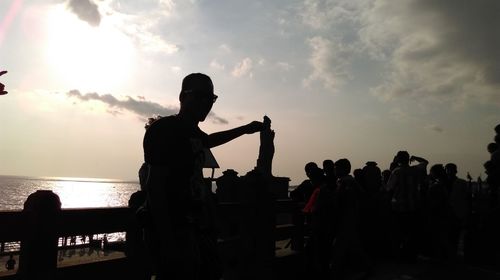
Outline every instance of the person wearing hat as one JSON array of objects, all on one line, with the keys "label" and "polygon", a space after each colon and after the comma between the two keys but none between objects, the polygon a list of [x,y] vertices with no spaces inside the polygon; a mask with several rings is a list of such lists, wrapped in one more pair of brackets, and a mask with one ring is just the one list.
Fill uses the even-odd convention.
[{"label": "person wearing hat", "polygon": [[208,149],[221,145],[245,134],[250,134],[263,130],[263,124],[257,121],[232,129],[211,134],[206,134],[197,126],[207,118],[217,98],[212,81],[209,76],[201,73],[194,73],[186,76],[183,80],[179,97],[180,107],[178,114],[161,118],[155,121],[147,128],[143,142],[145,162],[148,167],[148,177],[146,181],[147,205],[151,217],[150,222],[149,243],[154,252],[152,256],[157,279],[219,279],[223,271],[216,252],[215,243],[216,239],[213,220],[207,205],[208,194],[204,185],[202,169],[205,162],[205,156]]}]

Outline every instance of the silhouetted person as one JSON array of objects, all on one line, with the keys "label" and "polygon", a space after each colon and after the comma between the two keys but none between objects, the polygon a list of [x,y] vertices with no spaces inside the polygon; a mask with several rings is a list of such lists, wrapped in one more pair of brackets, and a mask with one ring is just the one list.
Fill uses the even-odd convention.
[{"label": "silhouetted person", "polygon": [[386,188],[386,186],[389,180],[391,174],[391,170],[385,169],[387,170],[382,171],[382,181],[384,188],[385,190]]},{"label": "silhouetted person", "polygon": [[450,207],[451,207],[450,236],[451,247],[453,256],[456,254],[460,238],[466,227],[471,211],[471,191],[467,182],[467,181],[457,177],[457,166],[453,163],[448,163],[445,167],[447,177],[448,193],[449,198],[448,199]]},{"label": "silhouetted person", "polygon": [[[8,93],[9,92],[5,91],[5,85],[1,83],[0,84],[0,95],[4,95]],[[7,71],[0,71],[0,76],[1,76],[7,73]]]},{"label": "silhouetted person", "polygon": [[381,171],[376,162],[368,161],[362,170],[363,174],[362,178],[363,182],[362,186],[363,190],[360,199],[360,235],[363,242],[363,246],[368,253],[372,256],[384,249],[381,242],[388,233],[382,231],[387,229],[387,225],[382,223],[389,220],[385,210],[383,197],[379,191],[381,190],[382,182]]},{"label": "silhouetted person", "polygon": [[151,279],[151,267],[150,263],[151,261],[148,255],[144,242],[144,233],[143,228],[147,226],[148,220],[147,213],[143,206],[146,199],[146,192],[143,190],[139,190],[132,194],[128,202],[128,206],[131,211],[131,215],[128,221],[126,233],[125,254],[130,266],[131,278],[138,279]]},{"label": "silhouetted person", "polygon": [[338,176],[337,185],[335,196],[336,205],[335,209],[336,213],[336,239],[334,243],[332,263],[334,279],[342,279],[345,275],[347,267],[354,267],[366,272],[370,270],[369,260],[362,246],[358,231],[359,221],[359,206],[360,186],[350,174],[351,170],[351,166],[349,160],[345,159],[339,159],[335,164],[335,172]]},{"label": "silhouetted person", "polygon": [[310,180],[309,180],[312,187],[312,193],[309,197],[305,206],[303,210],[306,213],[312,213],[314,209],[316,206],[316,201],[319,194],[320,190],[321,187],[326,184],[325,176],[324,176],[323,172],[320,168],[316,167],[312,167],[307,173]]},{"label": "silhouetted person", "polygon": [[70,244],[71,246],[75,246],[76,244],[76,236],[71,236],[70,239]]},{"label": "silhouetted person", "polygon": [[328,187],[323,171],[319,168],[313,168],[309,174],[312,185],[314,190],[303,210],[304,213],[310,217],[310,239],[306,245],[307,261],[307,267],[311,278],[325,278],[328,273],[331,254],[331,248],[334,234],[333,231],[333,209],[334,205],[333,196],[333,190]]},{"label": "silhouetted person", "polygon": [[149,175],[147,182],[147,206],[151,214],[151,224],[148,241],[153,245],[157,279],[219,279],[222,272],[216,248],[216,241],[214,219],[207,206],[211,199],[204,184],[202,169],[205,163],[205,154],[209,149],[225,143],[245,134],[250,134],[262,130],[263,124],[257,121],[229,130],[208,135],[198,127],[199,122],[204,121],[217,98],[212,81],[206,74],[193,73],[183,79],[180,95],[180,109],[178,114],[162,118],[152,123],[146,131],[143,141],[145,161],[148,165]]},{"label": "silhouetted person", "polygon": [[311,181],[311,176],[315,170],[319,169],[319,168],[316,163],[312,162],[310,162],[305,165],[305,172],[308,179],[305,180],[298,186],[292,191],[290,193],[290,198],[296,201],[301,202],[307,202],[311,196],[314,190],[313,185]]},{"label": "silhouetted person", "polygon": [[363,172],[363,185],[365,190],[369,193],[377,193],[380,189],[382,185],[382,176],[380,168],[378,167],[376,162],[370,161],[366,163],[365,168],[364,166],[362,170]]},{"label": "silhouetted person", "polygon": [[334,161],[329,159],[327,159],[323,161],[323,169],[326,179],[327,184],[330,188],[335,189],[336,185],[336,182],[337,178],[335,174],[335,168]]},{"label": "silhouetted person", "polygon": [[494,142],[490,143],[487,145],[487,149],[490,154],[492,154],[498,150],[498,144],[496,143],[492,143]]},{"label": "silhouetted person", "polygon": [[353,171],[353,176],[356,181],[360,187],[364,189],[364,174],[363,170],[358,168]]},{"label": "silhouetted person", "polygon": [[102,242],[102,248],[103,250],[107,250],[108,248],[109,241],[108,240],[107,234],[104,234]]},{"label": "silhouetted person", "polygon": [[429,174],[430,181],[427,200],[429,213],[428,214],[429,223],[428,225],[431,236],[433,256],[442,261],[451,260],[452,254],[452,248],[450,238],[450,223],[451,213],[448,201],[449,197],[446,182],[447,181],[445,169],[442,164],[436,164],[431,167]]},{"label": "silhouetted person", "polygon": [[392,162],[390,164],[389,170],[390,170],[392,174],[392,172],[395,168],[399,166],[399,164],[398,155],[395,155]]},{"label": "silhouetted person", "polygon": [[10,254],[9,258],[6,263],[5,266],[7,270],[13,270],[15,269],[16,261],[13,257],[13,254]]},{"label": "silhouetted person", "polygon": [[[395,221],[394,241],[393,248],[395,254],[407,260],[413,261],[416,256],[416,236],[418,217],[417,213],[419,197],[419,189],[422,185],[426,175],[426,167],[428,163],[425,159],[414,156],[410,157],[408,151],[399,151],[394,159],[397,165],[392,172],[386,187],[391,195],[391,203]],[[419,163],[413,167],[409,165],[410,161],[415,161]]]}]

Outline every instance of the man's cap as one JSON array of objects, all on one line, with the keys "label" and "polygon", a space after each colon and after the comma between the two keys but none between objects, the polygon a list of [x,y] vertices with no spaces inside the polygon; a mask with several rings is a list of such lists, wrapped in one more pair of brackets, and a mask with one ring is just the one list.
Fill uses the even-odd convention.
[{"label": "man's cap", "polygon": [[193,73],[188,75],[183,79],[182,84],[181,93],[184,92],[190,92],[213,93],[214,88],[213,85],[212,81],[209,76],[201,73]]}]

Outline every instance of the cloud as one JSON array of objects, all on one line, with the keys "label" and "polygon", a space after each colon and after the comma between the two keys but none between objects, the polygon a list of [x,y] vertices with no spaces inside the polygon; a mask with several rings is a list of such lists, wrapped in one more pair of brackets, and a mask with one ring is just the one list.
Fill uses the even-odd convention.
[{"label": "cloud", "polygon": [[354,20],[359,13],[360,9],[366,1],[364,0],[360,1],[360,0],[355,1],[351,0],[305,0],[301,8],[300,15],[304,24],[314,29],[327,29],[339,23]]},{"label": "cloud", "polygon": [[170,67],[170,68],[172,72],[177,74],[181,72],[182,68],[178,66],[174,66]]},{"label": "cloud", "polygon": [[[135,99],[129,96],[124,100],[120,100],[110,94],[99,95],[98,93],[89,93],[83,94],[76,90],[72,90],[66,93],[67,97],[72,97],[85,102],[94,100],[102,102],[109,106],[107,112],[115,116],[121,113],[122,110],[126,110],[134,113],[145,119],[155,115],[167,116],[178,113],[178,108],[174,107],[165,107],[160,104],[146,100],[141,98]],[[211,112],[209,115],[213,122],[219,124],[228,124],[227,120]]]},{"label": "cloud", "polygon": [[217,70],[223,70],[225,69],[225,65],[224,65],[220,63],[215,59],[213,59],[210,64],[210,67]]},{"label": "cloud", "polygon": [[431,125],[427,125],[425,128],[432,131],[439,133],[443,133],[444,131],[444,130],[441,126],[434,124],[429,124]]},{"label": "cloud", "polygon": [[248,58],[245,58],[235,66],[232,72],[232,75],[235,77],[240,77],[247,76],[247,75],[251,77],[253,76],[252,70],[253,66],[253,62],[252,59]]},{"label": "cloud", "polygon": [[232,51],[231,47],[229,45],[225,44],[221,44],[218,48],[220,50],[226,53],[231,53]]},{"label": "cloud", "polygon": [[159,0],[158,2],[160,10],[163,15],[169,16],[172,14],[175,7],[175,4],[173,0]]},{"label": "cloud", "polygon": [[123,33],[131,39],[141,52],[156,54],[172,54],[178,52],[181,48],[176,44],[169,42],[162,33],[161,22],[164,20],[169,19],[174,11],[176,5],[170,0],[161,0],[159,1],[149,1],[139,4],[135,2],[124,3],[120,2],[103,2],[100,7],[103,12],[108,16],[110,22]]},{"label": "cloud", "polygon": [[225,119],[216,115],[215,113],[211,112],[210,112],[208,116],[210,118],[211,118],[214,123],[219,124],[228,124],[228,123],[227,119]]},{"label": "cloud", "polygon": [[67,3],[67,7],[75,14],[77,15],[79,19],[86,22],[90,25],[95,27],[100,25],[101,17],[98,7],[92,0],[69,0]]},{"label": "cloud", "polygon": [[500,2],[495,0],[467,1],[459,5],[454,0],[409,0],[403,1],[375,0],[361,15],[360,20],[362,27],[359,32],[360,40],[372,57],[388,63],[388,69],[383,82],[372,90],[374,94],[386,100],[404,97],[439,102],[450,102],[456,107],[462,107],[472,101],[500,104],[500,68],[497,63],[500,59],[500,35],[498,31]]},{"label": "cloud", "polygon": [[[139,44],[142,50],[146,52],[160,53],[171,54],[175,53],[179,51],[179,47],[174,44],[166,42],[162,37],[153,33],[149,31],[143,26],[137,25],[135,29],[139,32],[132,36]],[[131,35],[131,33],[128,34]]]},{"label": "cloud", "polygon": [[304,86],[308,87],[314,82],[318,82],[322,84],[324,88],[334,91],[350,76],[347,70],[352,54],[351,48],[340,41],[336,39],[330,39],[319,36],[308,39],[307,42],[311,50],[311,54],[308,61],[312,68],[312,72],[303,82]]},{"label": "cloud", "polygon": [[287,72],[291,71],[294,67],[294,66],[289,63],[285,62],[277,62],[276,65],[280,70]]}]

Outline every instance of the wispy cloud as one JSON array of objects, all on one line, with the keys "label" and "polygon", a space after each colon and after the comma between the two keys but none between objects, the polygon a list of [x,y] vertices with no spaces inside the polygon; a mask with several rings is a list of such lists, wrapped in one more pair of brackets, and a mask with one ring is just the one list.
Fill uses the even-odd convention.
[{"label": "wispy cloud", "polygon": [[220,63],[215,59],[213,59],[210,64],[210,67],[217,70],[223,70],[225,69],[225,65],[224,65]]},{"label": "wispy cloud", "polygon": [[278,68],[279,69],[286,72],[291,71],[294,67],[294,66],[287,62],[277,62],[276,65]]},{"label": "wispy cloud", "polygon": [[175,2],[172,0],[158,0],[159,7],[162,14],[168,16],[169,16],[172,14],[175,7]]},{"label": "wispy cloud", "polygon": [[303,82],[304,86],[309,86],[314,82],[318,82],[322,84],[324,88],[334,91],[349,77],[349,74],[347,68],[350,62],[350,58],[352,54],[350,46],[344,45],[340,40],[324,38],[320,36],[316,36],[307,40],[307,42],[311,49],[311,54],[309,58],[309,63],[312,68],[312,72]]},{"label": "wispy cloud", "polygon": [[[110,94],[87,93],[83,94],[76,90],[70,90],[66,95],[84,102],[95,100],[95,101],[99,101],[109,106],[107,112],[115,116],[119,114],[124,110],[135,113],[144,119],[146,119],[154,115],[159,115],[166,116],[174,114],[178,112],[178,107],[170,106],[167,107],[157,103],[149,101],[142,97],[135,98],[128,96],[123,100],[118,99]],[[219,124],[228,124],[227,120],[211,112],[209,115],[213,122]]]},{"label": "wispy cloud", "polygon": [[439,133],[443,133],[444,131],[444,130],[441,126],[434,124],[429,124],[431,125],[427,125],[425,128],[432,131]]},{"label": "wispy cloud", "polygon": [[226,53],[231,53],[232,51],[231,47],[229,45],[225,44],[221,44],[218,48],[220,50]]},{"label": "wispy cloud", "polygon": [[68,0],[67,5],[68,9],[78,16],[78,18],[92,26],[99,26],[101,19],[101,15],[98,8],[97,4],[90,0]]},{"label": "wispy cloud", "polygon": [[305,0],[301,7],[300,15],[304,24],[313,28],[314,29],[327,29],[341,22],[350,21],[354,20],[359,13],[361,8],[366,1],[364,0],[358,0],[354,1],[350,0]]},{"label": "wispy cloud", "polygon": [[161,21],[171,18],[175,11],[176,5],[172,0],[147,1],[142,5],[132,2],[105,1],[101,2],[99,7],[103,15],[106,15],[107,22],[110,23],[133,41],[140,51],[147,53],[158,54],[173,54],[177,52],[181,49],[179,45],[171,42],[162,32]]},{"label": "wispy cloud", "polygon": [[247,57],[248,58],[245,58],[235,66],[232,72],[232,75],[235,77],[240,77],[247,76],[252,77],[253,75],[252,71],[253,65],[253,60]]}]

